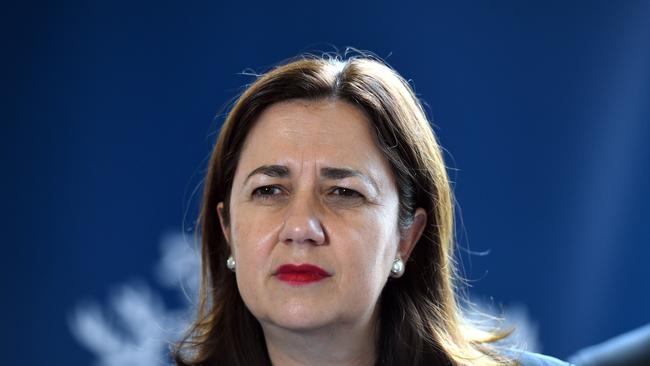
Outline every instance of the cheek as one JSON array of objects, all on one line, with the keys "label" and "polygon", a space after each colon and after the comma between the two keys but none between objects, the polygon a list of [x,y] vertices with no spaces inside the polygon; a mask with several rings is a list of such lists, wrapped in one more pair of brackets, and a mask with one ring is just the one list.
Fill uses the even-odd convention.
[{"label": "cheek", "polygon": [[247,212],[243,210],[232,217],[231,225],[232,249],[237,260],[242,266],[255,265],[255,268],[262,269],[258,266],[268,258],[273,247],[277,242],[277,237],[279,222],[275,219],[273,215],[265,215],[260,213],[259,210],[249,210],[252,212]]},{"label": "cheek", "polygon": [[272,271],[271,253],[277,242],[277,221],[268,215],[262,215],[258,212],[244,210],[240,209],[234,213],[231,218],[232,251],[236,261],[236,277],[237,285],[243,300],[253,313],[259,312],[259,308],[264,301],[262,297],[267,278]]},{"label": "cheek", "polygon": [[[343,285],[347,287],[347,291],[352,293],[356,298],[363,297],[376,298],[381,291],[388,277],[390,269],[398,244],[399,239],[397,235],[396,224],[391,219],[391,213],[383,211],[367,216],[362,220],[351,225],[348,222],[345,237],[340,239],[339,256],[343,262],[341,267],[344,272],[342,277]],[[349,287],[348,284],[357,284]]]}]

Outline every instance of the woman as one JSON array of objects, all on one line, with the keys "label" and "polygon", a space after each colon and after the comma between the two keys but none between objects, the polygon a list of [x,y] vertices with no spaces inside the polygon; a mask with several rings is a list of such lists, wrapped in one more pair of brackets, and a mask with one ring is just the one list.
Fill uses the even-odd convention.
[{"label": "woman", "polygon": [[198,317],[186,339],[173,352],[178,365],[507,365],[521,361],[537,365],[538,356],[499,352],[489,345],[504,336],[474,329],[462,318],[454,290],[453,233],[453,200],[441,150],[421,106],[407,82],[385,64],[366,56],[341,59],[306,57],[285,64],[259,77],[238,99],[224,123],[210,161],[200,217],[202,240],[202,280]]}]

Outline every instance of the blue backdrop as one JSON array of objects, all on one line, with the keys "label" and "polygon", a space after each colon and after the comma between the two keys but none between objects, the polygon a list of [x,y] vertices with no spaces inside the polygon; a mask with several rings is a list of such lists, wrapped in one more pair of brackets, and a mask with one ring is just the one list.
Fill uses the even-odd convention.
[{"label": "blue backdrop", "polygon": [[[263,71],[279,61],[306,51],[325,51],[352,46],[375,52],[413,83],[419,96],[425,101],[449,160],[462,218],[459,234],[465,273],[472,283],[471,294],[478,299],[524,310],[538,336],[539,350],[559,357],[649,322],[650,316],[650,138],[650,1],[522,1],[350,3],[322,2],[174,2],[74,1],[4,5],[2,25],[3,116],[1,189],[3,197],[2,312],[0,364],[89,365],[109,356],[98,354],[98,348],[119,349],[120,345],[90,345],[80,340],[85,334],[102,332],[101,322],[79,322],[80,303],[117,328],[139,294],[169,309],[181,309],[185,303],[172,286],[161,286],[161,261],[173,266],[166,241],[192,226],[197,202],[193,191],[199,182],[225,106],[252,78],[244,70]],[[115,289],[135,282],[135,293]],[[468,251],[490,252],[485,256],[467,255]]]}]

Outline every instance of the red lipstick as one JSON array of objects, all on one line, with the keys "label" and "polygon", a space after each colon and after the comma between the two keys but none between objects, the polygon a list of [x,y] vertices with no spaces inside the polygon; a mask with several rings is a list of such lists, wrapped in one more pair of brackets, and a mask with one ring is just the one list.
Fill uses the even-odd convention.
[{"label": "red lipstick", "polygon": [[317,266],[309,264],[293,265],[287,264],[279,267],[276,272],[276,277],[280,280],[288,283],[292,285],[304,285],[319,281],[331,276],[331,274]]}]

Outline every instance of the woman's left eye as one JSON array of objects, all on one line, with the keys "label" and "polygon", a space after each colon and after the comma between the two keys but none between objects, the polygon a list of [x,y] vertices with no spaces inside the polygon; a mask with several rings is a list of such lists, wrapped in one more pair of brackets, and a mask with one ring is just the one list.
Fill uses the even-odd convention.
[{"label": "woman's left eye", "polygon": [[359,192],[349,188],[339,187],[336,187],[330,191],[333,195],[340,196],[346,198],[364,198],[364,196],[360,193]]}]

